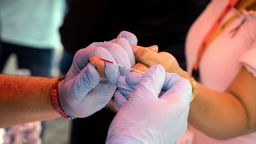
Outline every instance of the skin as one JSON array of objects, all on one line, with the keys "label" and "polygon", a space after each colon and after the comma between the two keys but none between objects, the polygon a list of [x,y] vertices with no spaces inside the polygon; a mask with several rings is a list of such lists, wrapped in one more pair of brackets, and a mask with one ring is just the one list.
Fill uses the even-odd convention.
[{"label": "skin", "polygon": [[97,70],[101,77],[101,78],[106,79],[108,78],[106,76],[104,70],[105,65],[103,64],[105,64],[103,60],[99,57],[94,56],[89,59],[90,63],[94,64],[96,66]]},{"label": "skin", "polygon": [[[219,139],[225,139],[245,134],[252,132],[256,130],[256,104],[255,106],[256,98],[256,78],[243,67],[242,67],[237,75],[233,81],[229,86],[224,92],[219,92],[206,87],[197,82],[197,93],[194,99],[191,103],[190,111],[189,116],[189,122],[195,127],[210,136]],[[154,54],[151,50],[141,47],[136,49],[135,48],[135,53],[137,61],[149,67],[157,63],[162,64],[165,68],[167,72],[174,72],[185,78],[189,78],[188,74],[178,66],[177,62],[173,56],[165,57],[164,62],[161,54]],[[165,62],[168,61],[169,63]]]},{"label": "skin", "polygon": [[[191,103],[189,118],[190,123],[200,130],[213,137],[221,139],[224,139],[252,132],[256,130],[256,107],[255,103],[256,99],[256,79],[245,68],[241,68],[240,72],[238,73],[236,77],[225,92],[218,92],[197,83],[197,95]],[[49,97],[51,89],[57,85],[58,79],[54,78],[26,77],[16,76],[0,75],[1,82],[0,89],[1,92],[0,97],[0,111],[1,115],[0,122],[0,127],[6,127],[11,125],[40,120],[46,120],[59,117],[58,113],[52,108]],[[174,72],[188,79],[188,74],[178,66],[177,62],[173,56],[169,54],[157,53],[151,50],[139,47],[134,51],[138,62],[147,66],[151,66],[157,63],[162,64],[168,72]],[[166,56],[164,61],[160,61],[164,56]],[[152,58],[152,51],[154,55]]]},{"label": "skin", "polygon": [[53,88],[57,85],[58,79],[56,78],[52,78],[30,77],[14,76],[4,75],[0,75],[1,84],[0,85],[0,114],[1,112],[0,121],[0,127],[7,127],[16,124],[20,124],[33,121],[43,120],[47,120],[55,118],[60,117],[60,116],[54,109],[51,104],[50,99],[50,93]]},{"label": "skin", "polygon": [[[58,80],[57,78],[30,77],[20,76],[13,76],[0,74],[0,78],[1,82],[0,87],[0,114],[1,112],[0,121],[0,127],[6,127],[18,124],[21,124],[34,121],[54,119],[60,116],[51,105],[50,97],[51,90],[57,86]],[[97,57],[91,57],[90,62],[94,63],[102,77],[106,78],[104,71],[104,62]],[[106,106],[111,109],[116,111],[119,109],[112,100],[111,102]],[[147,67],[141,64],[135,64],[136,69],[141,69],[142,71],[146,71]],[[154,46],[153,49],[158,48]]]}]

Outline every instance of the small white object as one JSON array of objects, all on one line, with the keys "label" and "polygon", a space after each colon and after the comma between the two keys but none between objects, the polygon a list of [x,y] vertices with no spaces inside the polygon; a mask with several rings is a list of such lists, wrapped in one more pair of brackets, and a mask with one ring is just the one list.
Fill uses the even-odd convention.
[{"label": "small white object", "polygon": [[4,129],[0,129],[0,144],[3,144],[3,139],[4,133]]},{"label": "small white object", "polygon": [[26,76],[30,76],[31,75],[31,71],[28,69],[24,69],[26,68],[22,69],[18,69],[17,71],[17,75]]}]

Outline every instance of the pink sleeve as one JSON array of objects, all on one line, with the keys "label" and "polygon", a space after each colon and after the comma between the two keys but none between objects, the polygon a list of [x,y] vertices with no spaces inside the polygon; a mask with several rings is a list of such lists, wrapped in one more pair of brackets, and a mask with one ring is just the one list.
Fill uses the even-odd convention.
[{"label": "pink sleeve", "polygon": [[245,68],[251,73],[252,73],[255,78],[256,76],[256,42],[255,42],[252,48],[247,51],[240,57],[240,61]]}]

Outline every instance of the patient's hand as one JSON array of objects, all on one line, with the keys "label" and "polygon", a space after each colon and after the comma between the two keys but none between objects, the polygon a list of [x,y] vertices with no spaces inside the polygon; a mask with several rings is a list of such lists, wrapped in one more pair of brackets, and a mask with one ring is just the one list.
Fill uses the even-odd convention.
[{"label": "patient's hand", "polygon": [[145,65],[148,67],[152,66],[156,64],[162,64],[166,71],[172,73],[176,73],[180,75],[181,76],[186,78],[186,75],[182,69],[180,68],[178,63],[175,57],[169,53],[165,52],[159,52],[159,54],[156,50],[152,50],[152,47],[149,47],[135,46],[136,45],[132,46],[134,52],[135,58],[137,63],[140,63]]}]

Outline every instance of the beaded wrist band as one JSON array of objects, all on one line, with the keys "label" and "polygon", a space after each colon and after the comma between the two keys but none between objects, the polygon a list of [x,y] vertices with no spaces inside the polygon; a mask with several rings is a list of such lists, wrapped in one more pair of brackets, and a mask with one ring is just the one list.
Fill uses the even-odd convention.
[{"label": "beaded wrist band", "polygon": [[197,94],[197,83],[195,79],[186,72],[184,70],[181,74],[181,76],[187,79],[187,81],[188,79],[192,87],[192,92],[191,103],[193,101]]},{"label": "beaded wrist band", "polygon": [[195,98],[197,94],[197,83],[193,77],[189,77],[191,78],[189,80],[192,86],[192,95],[191,100],[192,102],[194,98]]},{"label": "beaded wrist band", "polygon": [[75,118],[75,117],[71,115],[67,115],[64,111],[59,101],[58,91],[57,89],[58,83],[64,78],[60,78],[58,81],[57,85],[51,90],[50,99],[51,103],[53,107],[62,117],[66,119],[70,119],[70,120]]}]

